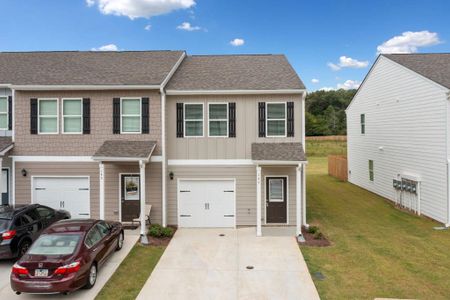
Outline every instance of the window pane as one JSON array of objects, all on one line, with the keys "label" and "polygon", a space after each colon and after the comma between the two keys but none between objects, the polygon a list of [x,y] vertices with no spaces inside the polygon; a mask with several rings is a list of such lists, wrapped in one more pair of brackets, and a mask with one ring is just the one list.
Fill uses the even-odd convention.
[{"label": "window pane", "polygon": [[39,103],[39,114],[42,115],[57,115],[57,101],[55,100],[40,100]]},{"label": "window pane", "polygon": [[81,132],[81,117],[64,117],[64,132]]},{"label": "window pane", "polygon": [[283,103],[279,103],[275,104],[267,104],[267,118],[270,119],[284,119],[285,117],[285,104]]},{"label": "window pane", "polygon": [[212,119],[227,119],[227,104],[210,104],[209,107],[209,118]]},{"label": "window pane", "polygon": [[125,132],[140,132],[140,117],[122,117],[122,131]]},{"label": "window pane", "polygon": [[269,199],[283,199],[283,180],[281,179],[270,179],[269,182]]},{"label": "window pane", "polygon": [[41,133],[53,133],[57,132],[57,118],[55,117],[53,118],[41,118],[39,119],[40,123],[39,127]]},{"label": "window pane", "polygon": [[193,119],[203,119],[203,105],[201,104],[186,104],[185,107],[185,118],[186,120]]},{"label": "window pane", "polygon": [[285,134],[285,121],[270,121],[270,119],[267,123],[267,135],[270,136],[284,136]]},{"label": "window pane", "polygon": [[227,136],[227,121],[210,121],[209,124],[209,135],[212,136]]},{"label": "window pane", "polygon": [[0,128],[7,128],[8,126],[8,118],[6,114],[0,114]]},{"label": "window pane", "polygon": [[186,121],[185,128],[185,135],[188,136],[202,136],[203,134],[203,121]]},{"label": "window pane", "polygon": [[64,100],[63,105],[63,114],[66,115],[80,115],[82,114],[81,105],[81,100]]},{"label": "window pane", "polygon": [[126,99],[122,100],[122,114],[125,115],[139,115],[140,113],[140,100],[138,99]]},{"label": "window pane", "polygon": [[4,98],[0,98],[0,112],[5,112],[5,113],[7,112],[7,108],[8,104],[6,103],[8,103],[7,98],[3,97]]}]

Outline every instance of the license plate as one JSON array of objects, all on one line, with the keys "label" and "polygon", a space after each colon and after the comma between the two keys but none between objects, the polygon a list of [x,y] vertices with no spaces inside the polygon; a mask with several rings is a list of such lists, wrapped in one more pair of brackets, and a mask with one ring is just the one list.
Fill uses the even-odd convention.
[{"label": "license plate", "polygon": [[48,275],[48,269],[36,269],[35,272],[35,277],[47,277]]}]

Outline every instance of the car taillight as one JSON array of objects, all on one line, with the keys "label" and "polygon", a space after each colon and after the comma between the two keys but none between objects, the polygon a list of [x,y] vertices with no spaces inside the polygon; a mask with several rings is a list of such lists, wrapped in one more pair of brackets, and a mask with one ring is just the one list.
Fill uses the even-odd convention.
[{"label": "car taillight", "polygon": [[13,238],[16,234],[16,230],[8,230],[10,231],[6,231],[2,233],[2,239],[4,240],[8,240]]},{"label": "car taillight", "polygon": [[21,266],[16,263],[17,264],[14,264],[12,268],[12,272],[13,274],[22,275],[27,275],[29,274],[29,270],[28,272],[27,268]]},{"label": "car taillight", "polygon": [[73,262],[73,263],[63,266],[60,267],[55,270],[54,274],[61,274],[61,275],[73,273],[77,272],[80,268],[80,262]]}]

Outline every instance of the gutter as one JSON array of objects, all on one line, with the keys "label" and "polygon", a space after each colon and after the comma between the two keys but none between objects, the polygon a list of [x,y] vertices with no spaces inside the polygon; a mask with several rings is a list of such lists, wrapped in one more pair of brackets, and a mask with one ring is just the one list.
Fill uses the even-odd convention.
[{"label": "gutter", "polygon": [[162,226],[165,227],[167,226],[167,183],[166,185],[167,177],[167,171],[166,142],[166,93],[165,88],[167,84],[182,62],[186,56],[186,52],[183,52],[179,59],[173,67],[162,83],[160,87],[161,99],[161,142],[162,164],[162,222]]},{"label": "gutter", "polygon": [[167,90],[167,95],[261,95],[266,94],[270,95],[277,94],[303,94],[307,93],[305,89],[280,89],[276,90]]}]

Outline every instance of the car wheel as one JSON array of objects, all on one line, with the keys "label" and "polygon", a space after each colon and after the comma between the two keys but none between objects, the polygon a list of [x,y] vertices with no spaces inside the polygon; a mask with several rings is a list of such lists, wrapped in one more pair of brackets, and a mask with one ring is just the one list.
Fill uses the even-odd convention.
[{"label": "car wheel", "polygon": [[31,244],[31,242],[27,240],[21,242],[18,248],[18,258],[20,258],[26,253],[29,248]]},{"label": "car wheel", "polygon": [[116,251],[118,251],[122,249],[124,241],[124,234],[122,231],[119,235],[117,242]]},{"label": "car wheel", "polygon": [[92,264],[89,270],[89,272],[87,282],[84,288],[89,289],[90,289],[95,285],[97,277],[97,267],[95,263],[93,264]]}]

